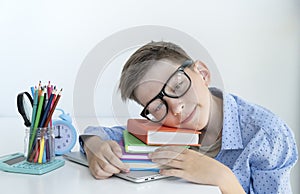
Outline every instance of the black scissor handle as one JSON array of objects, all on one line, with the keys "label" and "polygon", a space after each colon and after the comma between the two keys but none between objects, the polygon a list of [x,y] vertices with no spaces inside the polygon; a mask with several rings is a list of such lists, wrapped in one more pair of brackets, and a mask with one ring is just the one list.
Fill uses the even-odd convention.
[{"label": "black scissor handle", "polygon": [[[24,125],[27,127],[30,127],[31,125],[30,116],[32,115],[27,115],[25,109],[29,106],[33,107],[33,100],[31,96],[28,92],[22,92],[17,95],[17,105],[18,111],[21,115],[24,121]],[[26,104],[25,103],[24,97],[28,99],[30,101],[30,105]]]}]

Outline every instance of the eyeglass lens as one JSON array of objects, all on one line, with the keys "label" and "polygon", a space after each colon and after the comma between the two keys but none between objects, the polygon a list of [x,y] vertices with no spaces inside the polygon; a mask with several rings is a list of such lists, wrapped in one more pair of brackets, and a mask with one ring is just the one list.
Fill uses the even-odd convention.
[{"label": "eyeglass lens", "polygon": [[167,113],[167,108],[166,103],[162,100],[158,98],[157,98],[150,103],[147,108],[147,117],[152,121],[159,121],[163,118],[164,118]]},{"label": "eyeglass lens", "polygon": [[[186,75],[183,71],[178,71],[169,79],[164,88],[164,92],[166,96],[173,98],[178,98],[184,95],[187,90],[189,89],[190,85],[190,81]],[[147,117],[152,121],[156,122],[162,120],[166,115],[168,110],[167,107],[166,102],[159,98],[158,98],[154,100],[147,106]]]},{"label": "eyeglass lens", "polygon": [[164,87],[164,92],[165,92],[167,96],[172,97],[180,97],[188,90],[189,86],[190,83],[188,78],[185,75],[183,71],[178,71],[172,76],[166,84],[165,89]]}]

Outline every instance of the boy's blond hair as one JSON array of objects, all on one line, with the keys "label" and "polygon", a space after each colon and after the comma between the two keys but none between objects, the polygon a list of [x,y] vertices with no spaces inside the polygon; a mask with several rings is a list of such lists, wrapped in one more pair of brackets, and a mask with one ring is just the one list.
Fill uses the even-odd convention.
[{"label": "boy's blond hair", "polygon": [[140,82],[140,81],[145,75],[149,68],[158,61],[164,59],[170,60],[176,64],[180,64],[187,60],[191,60],[191,57],[181,48],[177,45],[173,43],[160,41],[161,42],[153,42],[153,41],[138,49],[136,52],[132,54],[125,64],[123,68],[120,80],[119,87],[121,93],[121,97],[123,101],[130,99],[134,100],[139,103],[137,99],[134,94],[134,91]]}]

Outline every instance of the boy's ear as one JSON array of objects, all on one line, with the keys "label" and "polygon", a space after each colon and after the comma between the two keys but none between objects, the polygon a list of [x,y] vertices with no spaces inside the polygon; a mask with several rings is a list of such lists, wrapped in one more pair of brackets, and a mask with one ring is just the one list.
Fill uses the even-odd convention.
[{"label": "boy's ear", "polygon": [[202,78],[205,82],[207,86],[209,85],[210,81],[210,74],[209,70],[206,65],[202,62],[198,60],[194,63],[193,70],[197,73],[199,73]]}]

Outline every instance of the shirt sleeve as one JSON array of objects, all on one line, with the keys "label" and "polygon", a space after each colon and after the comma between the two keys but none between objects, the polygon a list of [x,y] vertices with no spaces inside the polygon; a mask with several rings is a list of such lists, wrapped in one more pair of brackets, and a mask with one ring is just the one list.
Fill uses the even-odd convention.
[{"label": "shirt sleeve", "polygon": [[291,131],[287,126],[283,125],[279,130],[274,130],[270,132],[270,130],[261,130],[264,134],[262,137],[260,142],[256,145],[256,149],[255,153],[250,159],[251,176],[250,179],[250,187],[249,189],[250,193],[278,193],[287,194],[292,193],[290,182],[290,171],[297,161],[298,157],[297,147],[294,138],[294,136]]},{"label": "shirt sleeve", "polygon": [[123,138],[123,130],[127,129],[126,128],[125,126],[120,126],[108,127],[100,126],[96,127],[90,126],[86,128],[83,134],[79,136],[80,151],[83,153],[85,153],[84,149],[84,142],[82,139],[83,136],[94,136],[94,135],[98,136],[103,140],[113,140],[118,142],[119,141]]}]

